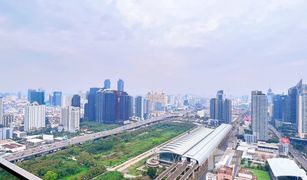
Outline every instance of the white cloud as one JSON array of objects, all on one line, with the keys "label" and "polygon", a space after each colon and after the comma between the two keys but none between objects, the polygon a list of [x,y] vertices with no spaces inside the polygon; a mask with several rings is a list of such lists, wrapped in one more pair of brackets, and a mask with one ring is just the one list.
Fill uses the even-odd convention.
[{"label": "white cloud", "polygon": [[116,5],[122,15],[125,24],[132,29],[136,29],[144,34],[143,38],[152,44],[164,47],[166,46],[175,47],[202,47],[207,45],[207,41],[212,36],[219,36],[228,32],[228,28],[234,29],[232,32],[247,28],[253,32],[257,32],[266,31],[267,25],[273,22],[278,14],[287,11],[292,12],[306,3],[302,0],[238,0],[234,1],[220,0],[200,0],[192,2],[188,0],[127,0],[123,1],[119,0]]}]

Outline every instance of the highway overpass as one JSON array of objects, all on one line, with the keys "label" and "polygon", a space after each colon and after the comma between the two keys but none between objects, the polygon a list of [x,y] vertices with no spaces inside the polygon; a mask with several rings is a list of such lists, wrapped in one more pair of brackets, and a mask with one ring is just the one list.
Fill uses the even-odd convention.
[{"label": "highway overpass", "polygon": [[50,153],[64,148],[71,145],[81,144],[87,141],[103,138],[113,135],[116,135],[124,132],[128,130],[131,130],[144,126],[159,122],[173,119],[176,116],[172,115],[163,115],[163,116],[152,118],[147,120],[134,123],[122,126],[114,129],[96,133],[88,134],[82,135],[84,136],[79,136],[66,140],[57,142],[50,144],[42,145],[38,147],[32,148],[27,149],[23,151],[10,154],[4,157],[7,160],[11,162],[15,162],[23,160],[32,156]]}]

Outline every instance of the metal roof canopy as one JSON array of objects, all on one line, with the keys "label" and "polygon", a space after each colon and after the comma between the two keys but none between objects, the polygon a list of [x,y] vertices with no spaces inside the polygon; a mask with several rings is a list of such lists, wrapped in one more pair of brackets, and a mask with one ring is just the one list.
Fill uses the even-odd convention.
[{"label": "metal roof canopy", "polygon": [[187,152],[194,146],[203,139],[207,137],[213,130],[205,127],[200,127],[192,131],[184,136],[176,140],[171,142],[160,149],[160,153],[170,153],[177,154],[182,156]]},{"label": "metal roof canopy", "polygon": [[220,144],[227,135],[231,130],[232,126],[228,124],[223,124],[221,125],[215,129],[211,129],[204,127],[200,127],[194,131],[193,131],[186,135],[166,145],[160,149],[160,153],[171,153],[180,155],[184,157],[190,158],[196,160],[199,164],[203,164],[206,160],[211,154]]},{"label": "metal roof canopy", "polygon": [[286,176],[295,177],[300,177],[304,180],[307,180],[306,172],[302,169],[300,169],[296,163],[293,160],[285,158],[273,158],[267,160],[270,167],[274,176],[277,177],[288,177]]},{"label": "metal roof canopy", "polygon": [[190,158],[195,160],[201,165],[206,161],[213,152],[220,144],[231,130],[232,128],[232,126],[228,124],[223,124],[218,127],[211,133],[194,146],[188,152],[184,154],[184,157]]}]

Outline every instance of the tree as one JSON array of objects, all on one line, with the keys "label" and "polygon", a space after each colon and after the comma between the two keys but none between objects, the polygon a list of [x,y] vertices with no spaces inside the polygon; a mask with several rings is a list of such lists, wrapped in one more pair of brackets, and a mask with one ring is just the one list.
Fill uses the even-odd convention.
[{"label": "tree", "polygon": [[153,168],[149,167],[147,171],[147,175],[152,179],[154,179],[156,175],[157,171],[155,168]]},{"label": "tree", "polygon": [[58,176],[58,174],[52,171],[46,171],[48,172],[44,175],[43,179],[46,180],[57,180]]}]

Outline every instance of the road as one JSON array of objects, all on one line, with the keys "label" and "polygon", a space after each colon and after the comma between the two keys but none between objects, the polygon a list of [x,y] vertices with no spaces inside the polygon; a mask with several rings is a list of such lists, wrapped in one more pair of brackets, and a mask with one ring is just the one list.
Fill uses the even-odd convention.
[{"label": "road", "polygon": [[152,118],[145,121],[138,122],[126,125],[110,130],[99,132],[98,133],[86,134],[82,136],[78,136],[70,139],[50,144],[42,145],[38,147],[30,148],[20,152],[13,153],[9,155],[4,157],[7,160],[13,162],[11,161],[16,161],[33,156],[51,152],[61,149],[62,149],[68,146],[77,144],[81,144],[87,141],[98,139],[122,133],[126,131],[127,130],[129,130],[137,128],[154,123],[169,120],[175,115],[163,115],[163,116]]},{"label": "road", "polygon": [[[290,144],[289,147],[289,151],[290,153],[299,164],[307,171],[307,161],[299,151],[297,150]],[[269,129],[279,138],[283,137],[282,136],[281,133],[276,130],[272,125],[269,125]]]}]

